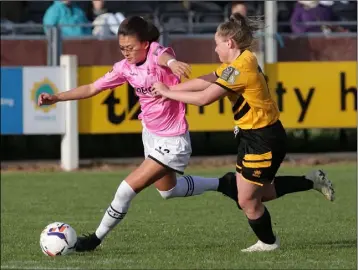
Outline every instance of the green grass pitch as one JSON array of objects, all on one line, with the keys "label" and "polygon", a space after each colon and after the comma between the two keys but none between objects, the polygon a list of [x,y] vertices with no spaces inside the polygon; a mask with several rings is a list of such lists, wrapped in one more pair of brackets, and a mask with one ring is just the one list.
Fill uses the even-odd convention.
[{"label": "green grass pitch", "polygon": [[[163,200],[152,186],[144,191],[135,198],[126,217],[105,240],[101,248],[92,253],[61,256],[54,258],[46,257],[41,251],[39,244],[40,231],[48,224],[55,221],[70,223],[79,234],[93,231],[98,225],[120,182],[126,177],[127,171],[109,172],[37,173],[1,173],[1,269],[168,269],[338,269],[356,269],[357,234],[356,229],[357,204],[356,199],[357,182],[356,165],[324,165],[322,167],[334,183],[336,190],[336,201],[332,203],[315,191],[311,191],[292,194],[266,204],[271,214],[274,230],[280,236],[282,246],[280,250],[269,253],[244,254],[239,250],[255,243],[256,239],[250,229],[242,212],[238,210],[232,201],[218,193],[208,192],[200,196],[167,200]],[[186,172],[195,175],[221,176],[228,168],[218,169],[190,169]],[[313,168],[306,167],[283,167],[278,174],[304,174]]]}]

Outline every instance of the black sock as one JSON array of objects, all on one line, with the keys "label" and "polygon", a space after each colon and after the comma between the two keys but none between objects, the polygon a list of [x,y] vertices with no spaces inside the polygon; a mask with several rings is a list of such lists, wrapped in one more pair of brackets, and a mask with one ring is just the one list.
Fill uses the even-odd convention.
[{"label": "black sock", "polygon": [[267,244],[273,244],[276,240],[272,230],[271,219],[270,215],[268,211],[265,206],[265,209],[263,215],[259,218],[255,220],[248,219],[249,224],[259,240]]},{"label": "black sock", "polygon": [[[313,181],[307,179],[303,176],[279,176],[275,178],[274,182],[276,193],[277,198],[284,196],[285,194],[292,193],[309,190],[313,188]],[[234,201],[239,209],[242,209],[238,203],[238,196],[236,184],[236,180],[229,177],[220,178],[218,191],[219,191]]]},{"label": "black sock", "polygon": [[229,173],[228,173],[223,176],[223,177],[219,179],[219,182],[218,191],[222,193],[233,200],[237,203],[238,201],[238,196],[236,178],[235,173],[234,176],[229,177]]},{"label": "black sock", "polygon": [[277,198],[278,198],[286,194],[291,193],[302,191],[306,191],[312,189],[313,187],[313,181],[307,179],[303,176],[277,176],[279,177],[275,177],[274,183],[276,191]]}]

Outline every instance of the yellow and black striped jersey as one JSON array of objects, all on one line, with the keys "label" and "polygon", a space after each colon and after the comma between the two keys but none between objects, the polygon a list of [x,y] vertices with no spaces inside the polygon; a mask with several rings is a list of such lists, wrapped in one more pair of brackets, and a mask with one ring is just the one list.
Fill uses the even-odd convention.
[{"label": "yellow and black striped jersey", "polygon": [[228,96],[232,104],[232,109],[234,116],[235,124],[242,129],[256,129],[271,125],[279,119],[279,111],[277,106],[271,96],[264,76],[257,62],[256,58],[251,51],[245,50],[241,55],[230,64],[222,64],[215,72],[218,78],[215,83],[229,91]]}]

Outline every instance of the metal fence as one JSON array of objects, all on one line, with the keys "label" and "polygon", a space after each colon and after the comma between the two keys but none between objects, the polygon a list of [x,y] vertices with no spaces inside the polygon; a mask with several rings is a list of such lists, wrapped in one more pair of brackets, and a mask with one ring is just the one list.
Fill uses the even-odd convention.
[{"label": "metal fence", "polygon": [[[93,28],[92,24],[63,25],[59,26],[46,26],[46,30],[42,24],[12,24],[10,25],[1,23],[1,40],[47,40],[47,63],[50,67],[59,65],[59,60],[62,53],[63,40],[74,40],[97,39],[103,40],[108,39],[117,39],[116,35],[98,36],[91,35],[76,37],[63,37],[61,34],[61,27],[86,27]],[[157,24],[160,30],[161,34],[159,42],[164,45],[169,45],[172,38],[191,38],[191,37],[207,39],[212,39],[218,23],[197,23],[189,22],[172,25],[168,24],[162,25]],[[279,33],[269,34],[263,31],[256,34],[259,41],[258,51],[257,53],[260,65],[263,66],[265,59],[265,43],[274,40],[277,46],[284,47],[284,37],[335,37],[357,37],[357,32],[304,33],[300,34],[284,33]],[[357,22],[308,22],[301,25],[316,25],[320,26],[324,25],[341,26],[357,26]],[[289,23],[280,23],[277,25],[289,25]],[[113,26],[111,25],[102,25],[105,26]]]}]

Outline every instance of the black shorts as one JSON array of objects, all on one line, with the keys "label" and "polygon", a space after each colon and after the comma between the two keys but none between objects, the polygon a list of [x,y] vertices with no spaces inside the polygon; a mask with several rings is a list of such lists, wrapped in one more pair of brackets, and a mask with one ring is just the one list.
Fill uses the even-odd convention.
[{"label": "black shorts", "polygon": [[262,186],[264,183],[271,182],[274,178],[286,154],[286,133],[280,121],[278,121],[274,124],[263,128],[246,130],[240,129],[237,135],[238,145],[238,152],[236,169],[238,173],[241,173],[244,179],[255,184]]}]

